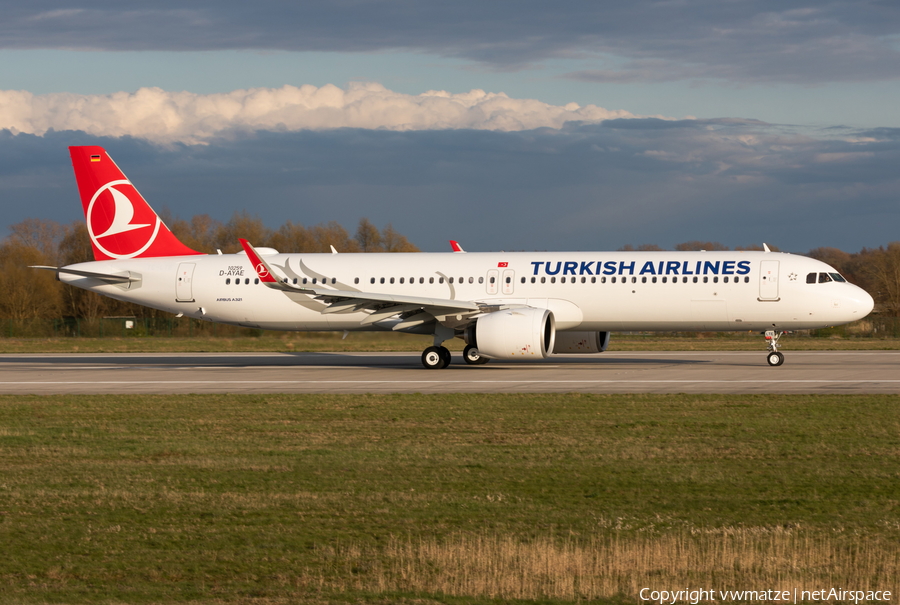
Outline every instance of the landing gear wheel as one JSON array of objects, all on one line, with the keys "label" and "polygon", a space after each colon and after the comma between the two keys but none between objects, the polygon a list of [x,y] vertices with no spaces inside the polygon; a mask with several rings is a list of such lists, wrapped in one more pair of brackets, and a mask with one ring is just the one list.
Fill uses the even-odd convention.
[{"label": "landing gear wheel", "polygon": [[778,346],[778,342],[781,336],[788,332],[783,331],[766,331],[765,334],[769,351],[767,354],[767,363],[773,367],[782,365],[784,362],[784,355],[780,352],[777,351]]},{"label": "landing gear wheel", "polygon": [[464,349],[463,356],[466,363],[472,365],[479,365],[487,363],[489,359],[480,355],[478,349],[468,344]]},{"label": "landing gear wheel", "polygon": [[[431,369],[440,369],[444,368],[449,364],[450,358],[449,351],[442,347],[436,347],[432,346],[425,349],[421,357],[424,367]],[[446,356],[442,351],[446,351]]]},{"label": "landing gear wheel", "polygon": [[452,358],[450,351],[442,345],[439,349],[440,354],[443,361],[443,365],[442,368],[445,368],[450,365]]}]

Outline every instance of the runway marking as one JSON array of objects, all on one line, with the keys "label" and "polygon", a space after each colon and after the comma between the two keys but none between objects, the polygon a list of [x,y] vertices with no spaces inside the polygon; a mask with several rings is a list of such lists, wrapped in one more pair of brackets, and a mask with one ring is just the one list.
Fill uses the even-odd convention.
[{"label": "runway marking", "polygon": [[762,381],[755,379],[753,380],[502,380],[498,381],[422,380],[411,381],[407,380],[279,380],[251,381],[193,380],[173,381],[148,380],[130,381],[8,381],[0,382],[0,386],[5,385],[25,386],[30,385],[82,385],[86,384],[123,385],[153,384],[164,385],[214,384],[219,385],[262,384],[266,385],[285,384],[319,385],[324,384],[501,384],[722,384],[749,383],[762,385],[787,383],[826,384],[900,384],[900,380],[884,379],[823,380],[811,379],[769,380]]}]

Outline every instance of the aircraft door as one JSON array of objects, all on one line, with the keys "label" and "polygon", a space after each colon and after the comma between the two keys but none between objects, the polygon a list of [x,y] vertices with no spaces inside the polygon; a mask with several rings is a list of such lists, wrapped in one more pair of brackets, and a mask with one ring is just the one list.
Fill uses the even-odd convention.
[{"label": "aircraft door", "polygon": [[779,261],[761,261],[760,266],[759,300],[773,301],[779,300],[779,287],[778,283],[779,273]]},{"label": "aircraft door", "polygon": [[496,269],[488,270],[487,277],[487,281],[486,288],[487,294],[492,295],[496,295],[498,292],[499,286],[498,282],[500,281],[499,273]]},{"label": "aircraft door", "polygon": [[515,275],[514,271],[510,269],[507,269],[503,271],[502,287],[504,295],[510,295],[514,293],[514,285]]},{"label": "aircraft door", "polygon": [[195,263],[180,263],[177,270],[176,293],[176,302],[189,302],[193,301],[192,290],[192,278],[195,267]]}]

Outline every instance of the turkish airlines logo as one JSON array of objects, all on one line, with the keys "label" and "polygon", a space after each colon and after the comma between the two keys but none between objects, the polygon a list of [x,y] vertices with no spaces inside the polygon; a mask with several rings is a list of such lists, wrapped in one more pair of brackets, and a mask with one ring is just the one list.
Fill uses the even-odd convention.
[{"label": "turkish airlines logo", "polygon": [[162,222],[143,200],[128,180],[111,181],[99,188],[92,198],[87,210],[86,219],[89,235],[95,247],[108,256],[115,259],[126,259],[138,256],[147,250],[157,237]]},{"label": "turkish airlines logo", "polygon": [[258,273],[259,277],[264,279],[264,278],[268,277],[269,273],[264,264],[263,263],[259,263],[256,267],[256,272]]}]

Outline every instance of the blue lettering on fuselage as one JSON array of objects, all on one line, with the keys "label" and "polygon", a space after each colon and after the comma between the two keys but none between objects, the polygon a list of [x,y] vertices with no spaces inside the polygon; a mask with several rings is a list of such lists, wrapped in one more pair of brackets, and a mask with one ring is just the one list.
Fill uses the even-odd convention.
[{"label": "blue lettering on fuselage", "polygon": [[[659,261],[645,261],[637,274],[644,275],[748,275],[751,271],[751,261],[697,261],[692,265],[692,261],[669,260]],[[542,269],[548,275],[611,275],[635,275],[637,261],[592,261],[532,261],[533,275],[539,275]]]}]

